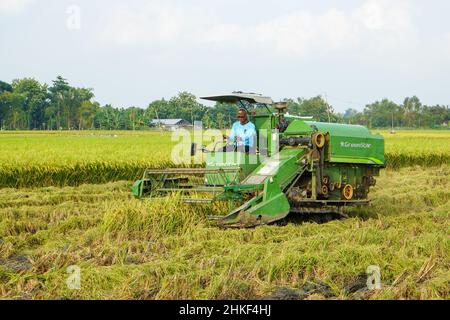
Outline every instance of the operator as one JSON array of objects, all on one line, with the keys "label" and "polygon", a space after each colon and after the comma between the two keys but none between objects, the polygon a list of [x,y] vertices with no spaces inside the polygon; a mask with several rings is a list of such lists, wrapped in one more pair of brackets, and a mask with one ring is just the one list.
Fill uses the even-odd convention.
[{"label": "operator", "polygon": [[224,149],[224,152],[241,152],[250,153],[254,154],[256,149],[255,143],[256,137],[256,132],[255,125],[249,121],[248,116],[248,112],[243,108],[238,110],[237,116],[238,120],[232,125],[231,135],[228,137],[224,136],[224,139],[227,139],[229,143]]}]

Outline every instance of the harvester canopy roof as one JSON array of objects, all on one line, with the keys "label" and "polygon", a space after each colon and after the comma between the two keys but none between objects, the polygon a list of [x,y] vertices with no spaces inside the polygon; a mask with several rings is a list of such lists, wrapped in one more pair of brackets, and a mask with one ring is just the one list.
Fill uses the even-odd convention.
[{"label": "harvester canopy roof", "polygon": [[233,92],[232,94],[218,95],[211,96],[201,97],[201,99],[219,102],[224,103],[236,103],[240,101],[246,101],[250,103],[272,104],[273,100],[269,97],[254,93]]}]

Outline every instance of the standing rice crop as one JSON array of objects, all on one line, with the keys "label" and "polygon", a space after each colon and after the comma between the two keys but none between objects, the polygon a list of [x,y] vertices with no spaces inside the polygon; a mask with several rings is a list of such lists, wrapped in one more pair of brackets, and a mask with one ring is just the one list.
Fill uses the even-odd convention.
[{"label": "standing rice crop", "polygon": [[[102,183],[121,180],[136,180],[146,168],[164,168],[177,166],[171,160],[172,143],[170,133],[152,132],[142,132],[114,132],[110,133],[78,132],[61,132],[49,134],[29,132],[9,133],[0,133],[0,187],[10,187],[71,186],[75,186],[87,183]],[[450,131],[405,131],[392,135],[387,132],[382,132],[386,139],[386,159],[388,168],[396,169],[416,165],[432,167],[450,163]]]}]

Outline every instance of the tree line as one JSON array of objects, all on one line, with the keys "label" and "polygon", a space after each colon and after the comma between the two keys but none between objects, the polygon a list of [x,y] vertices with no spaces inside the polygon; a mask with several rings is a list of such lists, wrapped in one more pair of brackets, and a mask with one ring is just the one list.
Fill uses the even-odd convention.
[{"label": "tree line", "polygon": [[[237,106],[218,103],[211,107],[200,104],[192,93],[182,92],[168,100],[162,99],[151,102],[146,109],[135,107],[115,107],[109,104],[102,106],[94,100],[94,89],[72,87],[64,77],[58,76],[51,85],[43,84],[32,78],[17,79],[10,84],[0,80],[0,129],[5,130],[84,130],[91,129],[114,130],[134,130],[147,129],[153,119],[183,119],[190,122],[201,121],[206,128],[229,128],[235,120]],[[283,99],[288,105],[288,113],[297,115],[311,116],[317,121],[321,121],[364,125],[373,128],[401,127],[410,128],[437,128],[448,127],[450,112],[448,105],[425,106],[416,96],[406,98],[401,105],[387,99],[368,104],[360,111],[350,108],[343,113],[339,113],[321,96],[309,98]]]}]

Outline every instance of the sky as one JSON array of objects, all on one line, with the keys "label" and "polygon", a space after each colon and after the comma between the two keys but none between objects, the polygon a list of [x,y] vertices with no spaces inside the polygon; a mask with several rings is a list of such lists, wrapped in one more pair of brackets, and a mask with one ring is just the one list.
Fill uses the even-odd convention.
[{"label": "sky", "polygon": [[182,91],[188,91],[198,96],[225,93],[237,90],[262,93],[271,97],[275,100],[323,95],[337,111],[342,112],[348,108],[362,110],[366,104],[385,98],[401,103],[405,97],[416,95],[426,104],[450,104],[450,0],[347,0],[343,1],[321,0],[126,0],[0,0],[0,80],[8,82],[18,78],[31,77],[49,84],[60,74],[74,86],[93,88],[97,102],[123,107],[136,106],[145,108],[153,100],[171,97]]}]

